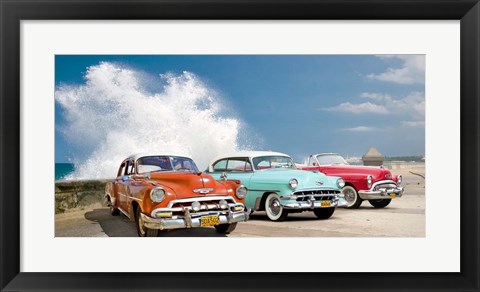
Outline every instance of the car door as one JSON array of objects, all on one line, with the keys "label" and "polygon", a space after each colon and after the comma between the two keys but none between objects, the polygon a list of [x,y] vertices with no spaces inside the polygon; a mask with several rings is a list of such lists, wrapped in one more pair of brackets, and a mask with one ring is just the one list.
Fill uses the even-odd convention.
[{"label": "car door", "polygon": [[133,193],[138,183],[133,178],[134,173],[135,175],[135,165],[134,160],[130,160],[127,162],[126,169],[126,175],[124,183],[125,193],[126,196],[124,205],[126,211],[130,210],[130,207],[132,203]]},{"label": "car door", "polygon": [[213,169],[212,171],[208,171],[207,169],[207,173],[211,175],[215,180],[221,180],[222,178],[222,174],[226,172],[226,165],[228,161],[228,158],[227,158],[216,161],[212,165]]},{"label": "car door", "polygon": [[251,164],[248,158],[240,157],[238,158],[229,158],[225,167],[225,172],[227,176],[227,179],[231,179],[240,180],[242,184],[248,188],[250,181],[251,177],[253,173]]},{"label": "car door", "polygon": [[131,162],[129,161],[125,161],[123,167],[122,171],[117,178],[116,182],[117,194],[118,194],[119,206],[122,210],[128,214],[128,185],[130,180],[128,175],[129,167],[131,170]]},{"label": "car door", "polygon": [[223,179],[223,174],[225,174],[227,179],[240,180],[243,185],[247,188],[247,195],[245,199],[245,203],[249,206],[253,206],[254,202],[253,198],[251,204],[247,202],[250,200],[248,194],[248,190],[251,178],[253,174],[251,163],[247,157],[232,157],[230,158],[225,158],[218,161],[213,164],[213,172],[209,173],[217,180]]},{"label": "car door", "polygon": [[121,205],[121,197],[120,193],[122,192],[120,182],[123,175],[125,171],[126,163],[124,162],[126,161],[122,162],[117,172],[117,175],[114,181],[112,182],[112,186],[113,196],[115,199],[115,205],[118,209]]}]

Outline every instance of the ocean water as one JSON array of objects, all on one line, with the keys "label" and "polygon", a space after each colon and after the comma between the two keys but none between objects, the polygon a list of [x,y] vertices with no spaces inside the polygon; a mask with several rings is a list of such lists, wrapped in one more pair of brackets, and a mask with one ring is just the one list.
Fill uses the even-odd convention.
[{"label": "ocean water", "polygon": [[[151,75],[119,64],[103,62],[88,68],[85,74],[85,84],[61,84],[56,88],[55,100],[61,108],[65,121],[60,127],[64,137],[72,145],[73,149],[81,149],[81,154],[70,157],[76,166],[72,173],[72,165],[63,165],[56,168],[56,175],[70,179],[97,179],[114,177],[122,160],[134,153],[145,153],[186,155],[192,157],[200,169],[205,169],[209,161],[221,153],[226,153],[238,150],[257,149],[260,139],[245,129],[245,123],[235,116],[227,99],[199,79],[195,74],[188,72],[177,74],[167,72],[159,75]],[[248,132],[247,139],[238,137]]]},{"label": "ocean water", "polygon": [[75,169],[75,168],[74,164],[70,163],[55,163],[55,180],[60,180],[64,179],[73,173],[74,173]]}]

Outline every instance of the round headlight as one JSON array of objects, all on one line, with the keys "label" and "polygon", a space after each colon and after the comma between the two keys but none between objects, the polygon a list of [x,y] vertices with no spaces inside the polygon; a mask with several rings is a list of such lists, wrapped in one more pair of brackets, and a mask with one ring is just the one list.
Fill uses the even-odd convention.
[{"label": "round headlight", "polygon": [[340,189],[344,187],[345,185],[345,181],[341,178],[340,177],[337,181],[337,185]]},{"label": "round headlight", "polygon": [[398,175],[397,180],[397,184],[400,185],[401,185],[402,181],[402,176],[400,175]]},{"label": "round headlight", "polygon": [[223,200],[222,199],[219,203],[221,209],[227,209],[228,205],[227,201]]},{"label": "round headlight", "polygon": [[292,189],[296,189],[298,186],[298,181],[294,178],[292,178],[289,182],[289,184]]},{"label": "round headlight", "polygon": [[165,199],[166,195],[166,194],[163,188],[153,188],[150,193],[150,197],[153,202],[159,203],[163,201]]},{"label": "round headlight", "polygon": [[370,174],[367,178],[367,187],[370,188],[371,188],[372,184],[372,182],[373,180],[371,175]]},{"label": "round headlight", "polygon": [[198,201],[194,201],[191,205],[191,208],[196,212],[200,210],[201,206],[201,205]]},{"label": "round headlight", "polygon": [[246,195],[247,191],[246,187],[243,185],[241,185],[236,188],[236,195],[239,199],[243,199]]}]

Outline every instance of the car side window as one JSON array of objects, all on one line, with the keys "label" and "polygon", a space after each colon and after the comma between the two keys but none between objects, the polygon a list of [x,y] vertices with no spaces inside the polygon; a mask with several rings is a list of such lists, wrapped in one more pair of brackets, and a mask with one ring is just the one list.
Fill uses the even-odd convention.
[{"label": "car side window", "polygon": [[310,156],[309,158],[309,162],[308,165],[311,166],[317,166],[317,164],[315,160],[316,160],[314,156]]},{"label": "car side window", "polygon": [[134,174],[134,166],[133,161],[128,161],[127,164],[126,175]]},{"label": "car side window", "polygon": [[252,169],[251,165],[247,158],[232,158],[234,159],[229,159],[227,164],[226,171],[229,172],[240,172],[251,171]]},{"label": "car side window", "polygon": [[223,159],[225,160],[221,160],[217,162],[213,165],[213,170],[214,172],[218,172],[225,171],[226,170],[227,160],[228,159]]},{"label": "car side window", "polygon": [[257,169],[262,169],[269,168],[271,167],[270,162],[271,161],[265,160],[261,160],[261,162],[260,160],[256,166]]},{"label": "car side window", "polygon": [[117,177],[123,176],[124,175],[126,163],[124,161],[121,165],[117,174]]}]

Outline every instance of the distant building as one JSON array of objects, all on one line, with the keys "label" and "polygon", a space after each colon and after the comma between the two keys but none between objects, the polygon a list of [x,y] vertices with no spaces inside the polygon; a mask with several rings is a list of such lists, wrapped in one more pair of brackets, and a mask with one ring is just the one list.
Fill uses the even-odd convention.
[{"label": "distant building", "polygon": [[346,158],[345,156],[345,160],[350,164],[355,165],[361,165],[362,163],[362,158],[360,157],[351,157],[347,156]]},{"label": "distant building", "polygon": [[362,157],[363,163],[366,166],[379,166],[383,165],[384,157],[375,147],[371,147]]}]

